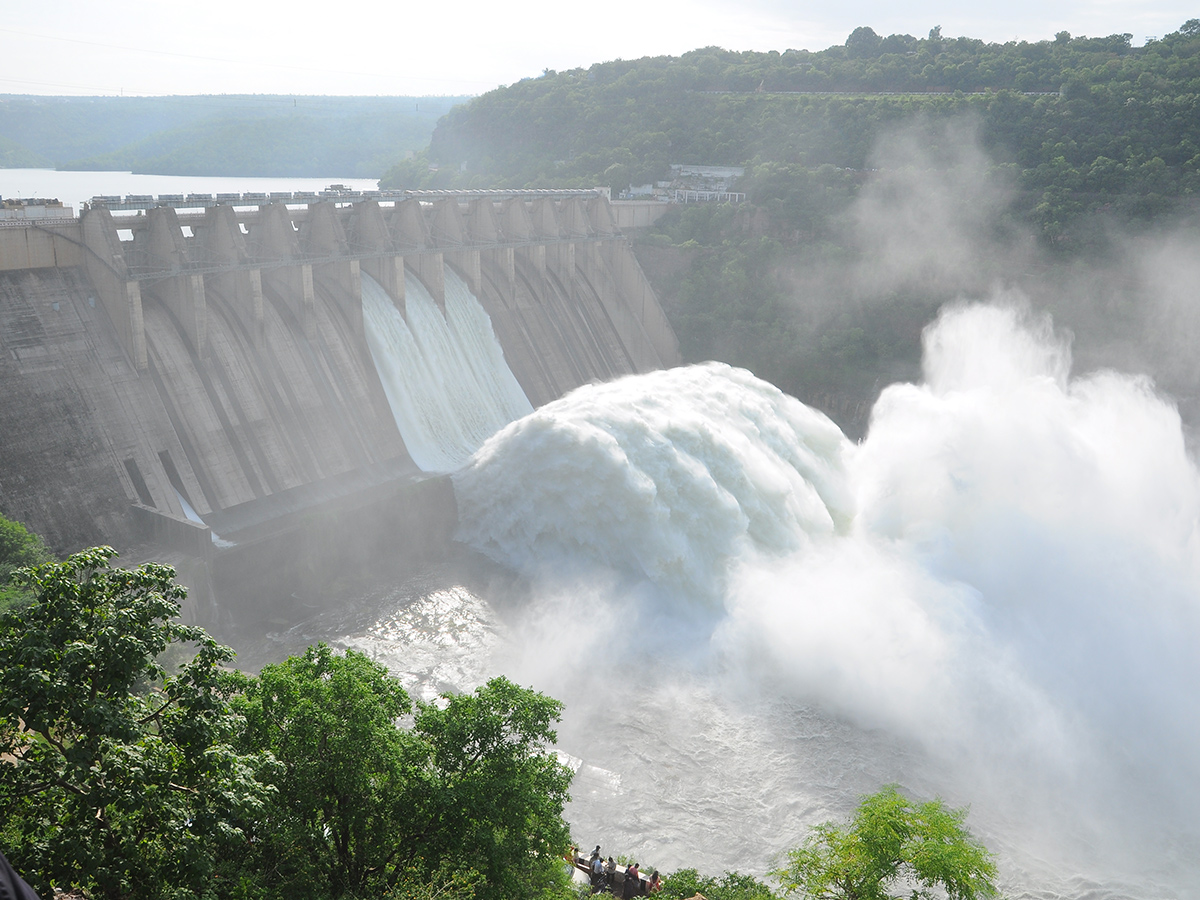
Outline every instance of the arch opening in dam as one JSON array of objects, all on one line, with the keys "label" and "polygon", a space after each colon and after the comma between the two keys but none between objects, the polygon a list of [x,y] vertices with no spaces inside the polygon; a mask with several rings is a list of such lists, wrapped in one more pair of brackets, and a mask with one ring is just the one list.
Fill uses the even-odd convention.
[{"label": "arch opening in dam", "polygon": [[[502,424],[585,383],[678,363],[674,334],[602,194],[574,191],[390,198],[257,198],[256,204],[170,202],[130,213],[111,201],[95,203],[76,220],[0,229],[0,503],[5,514],[26,523],[62,552],[102,542],[128,546],[143,540],[230,568],[261,543],[292,541],[306,527],[320,533],[322,517],[386,506],[391,534],[414,550],[450,538],[455,514],[451,487],[428,472],[449,470]],[[385,298],[415,335],[420,316],[473,345],[470,352],[427,349],[426,375],[434,384],[456,379],[475,395],[460,403],[458,450],[431,456],[427,440],[402,434],[372,354],[363,306]]]}]

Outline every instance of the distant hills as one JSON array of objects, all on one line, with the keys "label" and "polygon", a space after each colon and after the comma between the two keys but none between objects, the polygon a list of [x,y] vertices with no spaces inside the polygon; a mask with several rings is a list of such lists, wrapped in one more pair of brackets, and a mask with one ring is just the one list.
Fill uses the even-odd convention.
[{"label": "distant hills", "polygon": [[223,95],[152,97],[51,97],[0,94],[0,166],[122,171],[175,175],[278,176],[316,177],[327,176],[376,177],[406,155],[426,147],[436,121],[465,97],[348,97],[257,95]]},{"label": "distant hills", "polygon": [[866,26],[855,29],[844,43],[819,51],[735,52],[709,47],[676,56],[612,61],[517,82],[476,97],[359,97],[236,95],[141,98],[0,96],[0,164],[187,175],[330,176],[383,177],[384,187],[509,187],[610,185],[617,189],[664,179],[671,163],[745,166],[749,189],[768,166],[776,183],[781,168],[867,170],[880,135],[911,119],[975,121],[983,149],[1027,190],[1048,236],[1061,232],[1078,213],[1116,199],[1136,215],[1157,215],[1174,199],[1200,191],[1200,20],[1193,19],[1163,38],[1133,48],[1130,33],[1086,38],[1064,32],[1042,41],[995,44],[967,37],[880,35]]}]

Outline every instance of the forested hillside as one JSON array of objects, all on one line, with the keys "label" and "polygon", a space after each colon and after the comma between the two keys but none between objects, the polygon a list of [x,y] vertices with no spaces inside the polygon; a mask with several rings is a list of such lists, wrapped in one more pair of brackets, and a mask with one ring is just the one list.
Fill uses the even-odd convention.
[{"label": "forested hillside", "polygon": [[920,332],[944,303],[1012,289],[1076,334],[1076,355],[1083,365],[1123,365],[1148,371],[1187,405],[1200,382],[1182,347],[1167,347],[1154,325],[1164,298],[1187,278],[1153,286],[1175,267],[1161,262],[1150,275],[1133,242],[1194,218],[1200,181],[1200,20],[1190,20],[1174,33],[1134,48],[1129,33],[1091,39],[1062,33],[1043,41],[993,44],[965,37],[880,35],[863,26],[826,51],[732,52],[710,47],[674,57],[609,62],[520,82],[459,105],[438,123],[427,152],[388,171],[381,184],[388,187],[629,186],[668,179],[671,163],[746,167],[737,186],[749,202],[675,210],[639,239],[638,253],[668,310],[687,360],[717,358],[745,367],[829,412],[852,433],[862,433],[873,397],[887,382],[919,376]]},{"label": "forested hillside", "polygon": [[8,167],[41,167],[182,175],[273,176],[337,176],[374,177],[412,151],[426,147],[436,120],[464,98],[444,97],[333,97],[254,95],[223,95],[178,97],[44,97],[0,95],[0,165]]},{"label": "forested hillside", "polygon": [[1080,213],[1099,204],[1120,203],[1136,215],[1158,214],[1200,186],[1200,20],[1189,21],[1177,32],[1139,48],[1130,47],[1130,34],[1075,39],[1065,32],[1046,42],[991,44],[968,38],[881,36],[860,27],[841,45],[821,51],[731,52],[709,47],[685,55],[610,62],[567,72],[553,72],[493,91],[451,111],[435,128],[426,159],[400,165],[385,176],[387,185],[457,186],[610,185],[616,188],[667,178],[670,163],[764,167],[777,184],[781,171],[803,180],[802,171],[826,165],[857,170],[872,168],[871,153],[884,130],[916,116],[938,119],[977,118],[983,147],[1000,163],[1014,167],[1021,187],[1030,192],[1026,210],[1050,236],[1060,235]]}]

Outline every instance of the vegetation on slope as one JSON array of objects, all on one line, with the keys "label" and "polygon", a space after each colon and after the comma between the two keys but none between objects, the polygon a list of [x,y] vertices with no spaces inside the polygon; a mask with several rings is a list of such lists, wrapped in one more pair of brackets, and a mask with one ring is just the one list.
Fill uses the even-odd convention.
[{"label": "vegetation on slope", "polygon": [[21,567],[36,566],[49,561],[53,558],[40,536],[28,531],[23,524],[0,515],[0,613],[14,606],[23,606],[33,601],[33,593],[11,580],[14,572]]},{"label": "vegetation on slope", "polygon": [[780,887],[778,894],[757,878],[730,871],[719,877],[707,876],[687,867],[665,877],[658,900],[688,900],[698,895],[710,900],[774,900],[791,897],[800,900],[929,900],[943,896],[958,900],[983,900],[999,895],[995,883],[998,873],[992,854],[971,834],[965,823],[967,810],[947,807],[941,799],[917,802],[903,795],[896,785],[888,785],[875,793],[863,796],[850,819],[843,823],[828,821],[814,826],[803,843],[786,854],[786,864],[770,874]]},{"label": "vegetation on slope", "polygon": [[[221,667],[233,654],[199,630],[174,621],[184,589],[172,583],[172,569],[151,564],[134,571],[110,568],[111,548],[96,548],[16,575],[38,598],[27,610],[0,618],[0,757],[0,806],[6,811],[0,834],[11,862],[46,897],[54,885],[84,888],[104,898],[158,898],[175,889],[199,894],[211,875],[214,858],[236,838],[236,821],[260,809],[268,789],[256,776],[271,760],[240,755],[230,744],[237,722],[227,704],[234,682]],[[198,650],[185,664],[170,674],[157,660],[168,648],[194,641]]]},{"label": "vegetation on slope", "polygon": [[895,888],[914,900],[931,900],[944,895],[952,900],[984,900],[999,894],[994,883],[998,873],[990,853],[965,828],[966,809],[949,809],[939,800],[917,803],[902,795],[894,784],[862,799],[850,822],[844,825],[829,822],[816,826],[801,846],[789,852],[787,864],[775,873],[786,892],[810,900],[874,900],[893,897]]},{"label": "vegetation on slope", "polygon": [[450,111],[434,131],[426,158],[402,163],[385,175],[385,185],[456,187],[485,186],[626,186],[667,178],[670,162],[771,168],[775,181],[810,177],[821,165],[857,170],[869,169],[880,134],[917,116],[941,121],[971,117],[979,121],[982,147],[999,162],[1013,167],[1025,196],[1025,210],[1050,237],[1061,235],[1073,218],[1089,208],[1116,203],[1135,215],[1157,215],[1200,186],[1200,20],[1190,20],[1179,31],[1135,49],[1128,34],[1089,39],[1061,33],[1050,41],[989,44],[974,39],[891,35],[883,39],[868,28],[857,28],[844,44],[823,51],[733,52],[709,47],[683,55],[601,63],[587,69],[553,72],[492,91]]},{"label": "vegetation on slope", "polygon": [[436,121],[463,97],[339,97],[244,95],[139,98],[107,97],[38,97],[9,95],[0,98],[0,164],[7,166],[43,166],[70,169],[116,170],[171,175],[374,177],[405,155],[426,146]]}]

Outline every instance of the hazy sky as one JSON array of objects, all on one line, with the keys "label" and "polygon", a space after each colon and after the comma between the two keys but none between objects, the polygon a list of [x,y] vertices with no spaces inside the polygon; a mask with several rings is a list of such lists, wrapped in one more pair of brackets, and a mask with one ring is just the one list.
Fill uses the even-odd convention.
[{"label": "hazy sky", "polygon": [[1068,0],[1056,3],[1021,1],[983,4],[922,0],[900,4],[878,0],[851,0],[836,4],[801,3],[794,0],[725,0],[576,2],[464,0],[454,3],[367,0],[264,2],[257,0],[209,0],[177,2],[158,0],[47,0],[0,0],[4,62],[0,70],[0,93],[91,95],[257,93],[407,95],[472,95],[551,69],[567,69],[613,59],[678,53],[712,44],[735,50],[821,49],[841,41],[858,25],[869,25],[882,35],[897,32],[923,35],[938,24],[946,37],[965,35],[992,41],[1049,39],[1060,30],[1093,36],[1130,31],[1139,45],[1149,36],[1166,35],[1200,12],[1193,3],[1167,0],[1150,4],[1136,0]]}]

